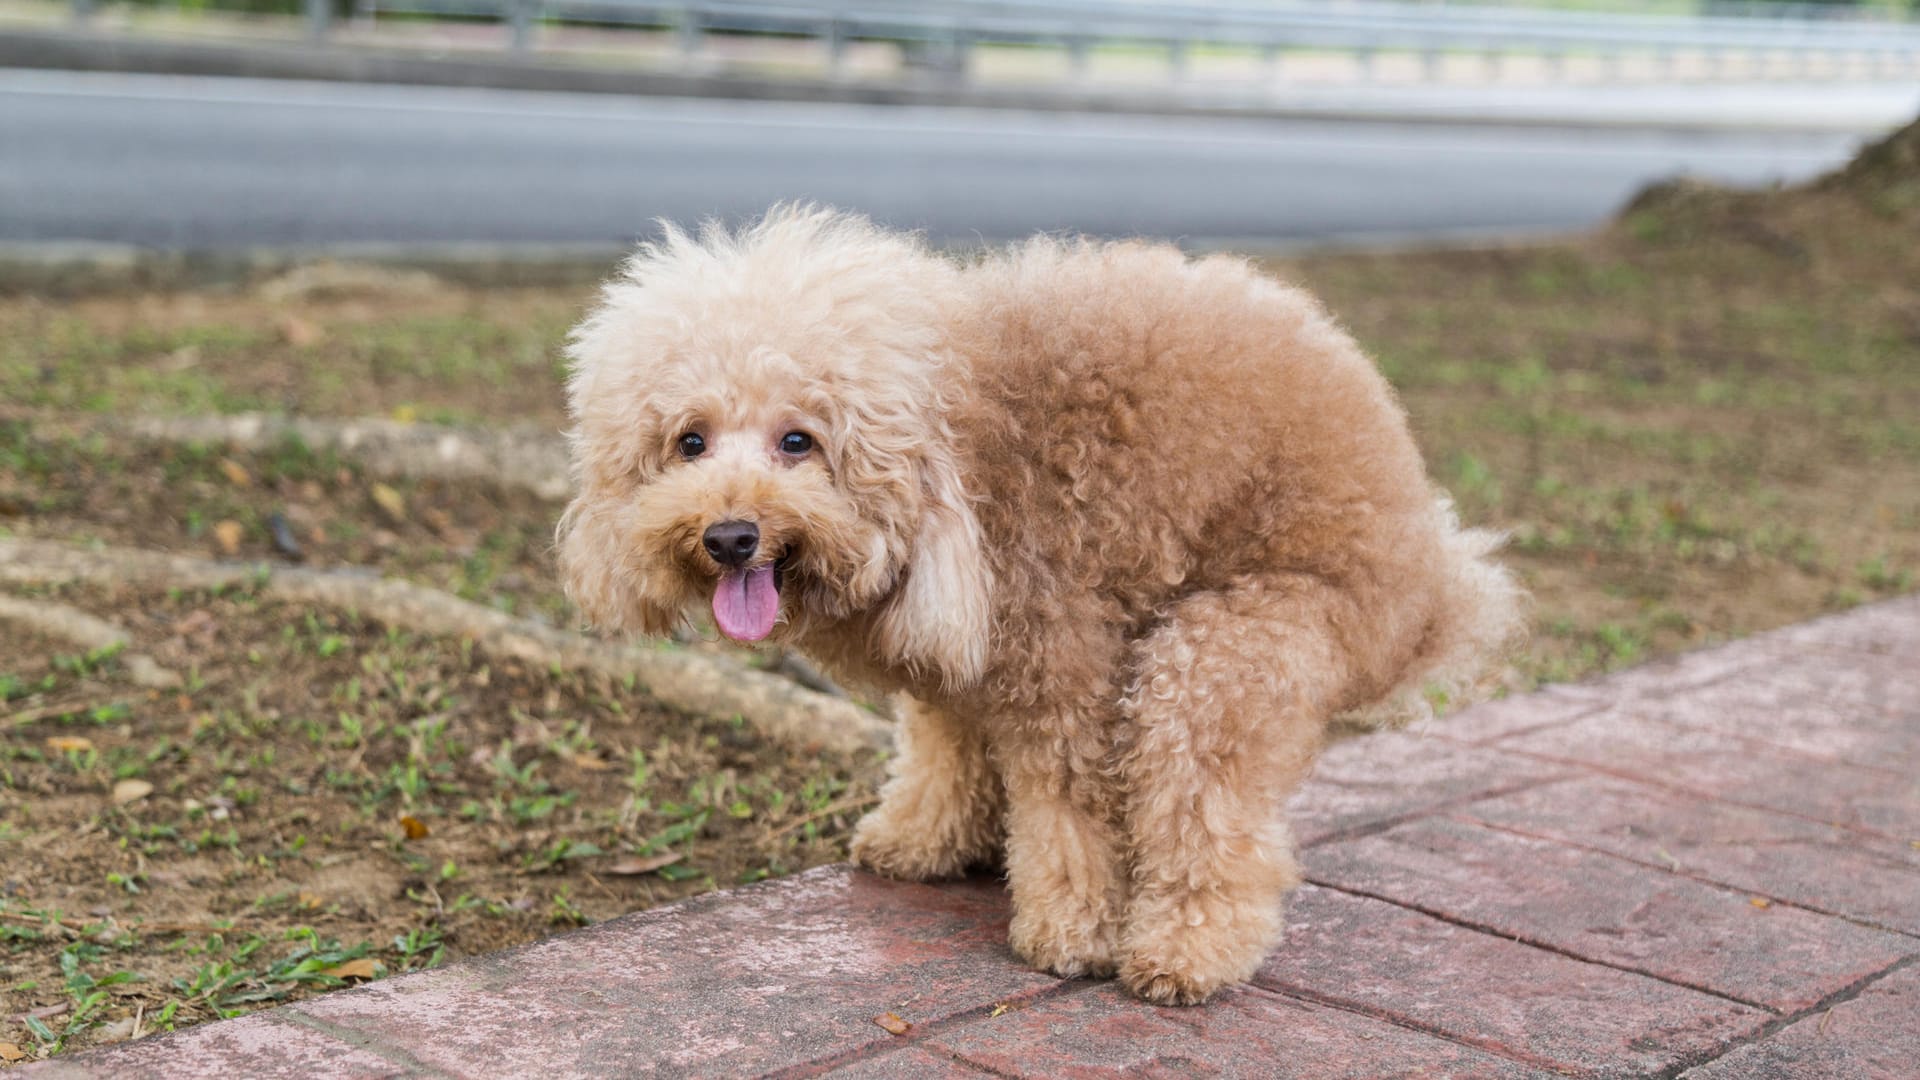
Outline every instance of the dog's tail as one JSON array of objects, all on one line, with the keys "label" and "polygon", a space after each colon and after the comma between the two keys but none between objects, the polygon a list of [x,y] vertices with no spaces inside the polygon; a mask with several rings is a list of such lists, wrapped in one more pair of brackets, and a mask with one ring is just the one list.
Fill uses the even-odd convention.
[{"label": "dog's tail", "polygon": [[1438,595],[1433,616],[1418,657],[1403,680],[1381,700],[1340,716],[1340,723],[1372,728],[1404,726],[1433,716],[1437,708],[1456,709],[1484,697],[1498,682],[1511,655],[1525,641],[1529,598],[1510,571],[1491,557],[1507,540],[1503,532],[1461,528],[1451,500],[1442,496],[1434,507],[1441,539]]}]

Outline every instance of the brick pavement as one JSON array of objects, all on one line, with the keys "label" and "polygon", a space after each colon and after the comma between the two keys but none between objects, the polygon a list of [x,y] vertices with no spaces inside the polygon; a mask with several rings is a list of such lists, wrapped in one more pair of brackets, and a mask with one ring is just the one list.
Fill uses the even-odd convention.
[{"label": "brick pavement", "polygon": [[[1599,680],[1487,705],[1415,731],[1339,743],[1294,805],[1308,881],[1290,902],[1288,937],[1251,984],[1197,1010],[1158,1009],[1127,1000],[1111,983],[1057,980],[1023,969],[1005,948],[1006,898],[996,882],[900,885],[836,866],[630,916],[546,941],[240,1018],[42,1064],[34,1076],[574,1076],[1107,1077],[1463,1077],[1910,1078],[1920,1074],[1920,597],[1909,597]],[[911,1025],[897,1035],[875,1021],[890,1013]]]}]

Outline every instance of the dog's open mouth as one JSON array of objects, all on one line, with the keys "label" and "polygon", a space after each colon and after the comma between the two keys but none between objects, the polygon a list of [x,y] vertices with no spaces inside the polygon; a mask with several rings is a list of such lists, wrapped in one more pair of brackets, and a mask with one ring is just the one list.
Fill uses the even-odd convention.
[{"label": "dog's open mouth", "polygon": [[727,638],[742,642],[755,642],[764,639],[772,630],[778,618],[783,571],[790,557],[789,553],[776,562],[749,568],[727,570],[717,583],[712,604],[716,625]]}]

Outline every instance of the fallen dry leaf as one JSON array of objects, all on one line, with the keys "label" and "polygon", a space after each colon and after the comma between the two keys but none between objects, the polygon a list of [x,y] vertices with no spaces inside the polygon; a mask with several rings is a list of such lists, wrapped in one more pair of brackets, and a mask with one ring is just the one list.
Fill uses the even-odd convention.
[{"label": "fallen dry leaf", "polygon": [[115,783],[112,792],[112,800],[115,805],[125,805],[147,797],[154,791],[154,785],[148,781],[137,779],[126,779]]},{"label": "fallen dry leaf", "polygon": [[395,489],[385,483],[374,483],[370,489],[370,496],[380,512],[396,525],[404,523],[408,517],[404,497]]},{"label": "fallen dry leaf", "polygon": [[25,1059],[27,1055],[16,1044],[0,1042],[0,1060],[15,1062]]},{"label": "fallen dry leaf", "polygon": [[427,825],[412,815],[405,815],[400,818],[400,823],[408,840],[416,840],[425,838],[431,833]]},{"label": "fallen dry leaf", "polygon": [[94,749],[94,744],[87,738],[75,736],[49,736],[45,741],[49,748],[59,753],[74,752],[85,752]]},{"label": "fallen dry leaf", "polygon": [[429,506],[421,509],[419,515],[423,523],[436,533],[443,536],[454,528],[451,518],[445,511],[437,507]]},{"label": "fallen dry leaf", "polygon": [[905,1034],[912,1029],[912,1024],[906,1021],[893,1012],[888,1012],[874,1018],[873,1022],[892,1034],[897,1036]]},{"label": "fallen dry leaf", "polygon": [[221,458],[218,464],[221,471],[232,484],[239,487],[251,486],[252,478],[249,472],[241,465],[228,458]]},{"label": "fallen dry leaf", "polygon": [[107,1044],[126,1041],[133,1036],[136,1025],[136,1017],[129,1016],[122,1019],[104,1024],[94,1029],[91,1035],[96,1044]]},{"label": "fallen dry leaf", "polygon": [[374,979],[377,974],[376,961],[370,958],[359,958],[325,970],[324,974],[342,979]]},{"label": "fallen dry leaf", "polygon": [[584,770],[597,772],[611,770],[615,766],[605,760],[590,754],[580,753],[574,753],[570,756],[574,765]]},{"label": "fallen dry leaf", "polygon": [[281,327],[282,334],[287,343],[297,348],[306,348],[318,344],[324,336],[322,329],[316,324],[298,316],[289,315],[282,320]]},{"label": "fallen dry leaf", "polygon": [[236,521],[226,518],[213,526],[213,533],[217,544],[223,554],[230,555],[237,554],[244,535],[243,525]]},{"label": "fallen dry leaf", "polygon": [[1772,902],[1766,898],[1760,897],[1752,897],[1749,901],[1750,905],[1759,909],[1765,909],[1771,907]]},{"label": "fallen dry leaf", "polygon": [[211,636],[218,628],[218,620],[206,609],[196,609],[178,620],[174,628],[175,633],[184,637],[199,636]]},{"label": "fallen dry leaf", "polygon": [[680,861],[683,855],[674,851],[653,856],[624,858],[603,872],[610,874],[627,876],[650,873]]}]

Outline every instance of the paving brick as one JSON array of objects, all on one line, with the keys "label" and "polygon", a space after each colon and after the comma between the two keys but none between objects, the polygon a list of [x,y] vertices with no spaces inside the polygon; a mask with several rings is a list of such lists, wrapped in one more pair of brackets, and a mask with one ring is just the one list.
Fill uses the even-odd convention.
[{"label": "paving brick", "polygon": [[1902,773],[1824,761],[1761,741],[1689,725],[1678,725],[1608,710],[1561,726],[1517,736],[1499,743],[1502,749],[1582,764],[1595,770],[1820,821],[1874,831],[1901,842],[1920,837],[1920,769]]},{"label": "paving brick", "polygon": [[1376,1080],[1400,1077],[1504,1078],[1542,1075],[1537,1069],[1362,1015],[1249,987],[1227,992],[1202,1009],[1156,1008],[1131,1000],[1109,982],[944,1032],[929,1041],[928,1050],[953,1055],[1001,1076],[1077,1080],[1118,1077],[1182,1080],[1197,1077],[1334,1080],[1341,1078]]},{"label": "paving brick", "polygon": [[1798,818],[1710,800],[1694,799],[1615,778],[1587,777],[1474,802],[1453,813],[1530,834],[1596,848],[1645,863],[1909,933],[1920,934],[1920,851],[1909,845]]},{"label": "paving brick", "polygon": [[220,1075],[258,1080],[299,1080],[319,1076],[372,1080],[387,1077],[429,1074],[404,1049],[376,1053],[294,1021],[283,1009],[186,1029],[175,1034],[157,1035],[18,1070],[14,1075],[44,1080],[91,1078],[139,1080]]},{"label": "paving brick", "polygon": [[303,1003],[297,1009],[340,1027],[410,1048],[429,1066],[465,1076],[540,1075],[547,1077],[621,1075],[649,1069],[668,1075],[747,1074],[891,1045],[896,1038],[873,1021],[889,1011],[917,1025],[1052,989],[1059,981],[1019,965],[1005,945],[1008,905],[998,884],[962,884],[939,889],[891,882],[833,866],[784,880],[627,917],[437,972],[398,978]]},{"label": "paving brick", "polygon": [[1566,774],[1571,770],[1520,755],[1467,747],[1414,732],[1392,732],[1347,739],[1330,746],[1317,763],[1309,780],[1289,803],[1289,814],[1297,842],[1304,845],[1322,841],[1331,836],[1495,790],[1504,790]]},{"label": "paving brick", "polygon": [[936,1055],[915,1047],[905,1049],[853,1062],[820,1074],[838,1080],[901,1080],[908,1077],[914,1080],[980,1080],[993,1074],[943,1055]]},{"label": "paving brick", "polygon": [[1795,1080],[1800,1077],[1827,1080],[1912,1080],[1920,1066],[1920,968],[1910,967],[1872,984],[1856,998],[1810,1015],[1767,1038],[1682,1075],[1689,1080]]},{"label": "paving brick", "polygon": [[1620,709],[1636,716],[1706,728],[1755,739],[1812,757],[1845,762],[1862,767],[1908,772],[1920,757],[1920,657],[1904,669],[1885,659],[1858,659],[1840,665],[1830,655],[1802,653],[1771,662],[1760,672],[1661,699],[1646,699]]},{"label": "paving brick", "polygon": [[1474,744],[1487,743],[1510,735],[1567,722],[1605,707],[1609,702],[1596,700],[1585,692],[1574,693],[1571,687],[1553,686],[1531,694],[1514,696],[1482,703],[1456,713],[1443,716],[1412,730],[1416,733],[1427,732],[1453,741]]},{"label": "paving brick", "polygon": [[1255,977],[1258,984],[1384,1016],[1521,1059],[1589,1076],[1639,1076],[1713,1055],[1735,1038],[1760,1028],[1773,1014],[1651,978],[1590,963],[1468,928],[1385,902],[1304,885],[1289,902],[1286,940]]},{"label": "paving brick", "polygon": [[1452,820],[1422,819],[1375,835],[1311,849],[1304,860],[1310,881],[1380,897],[1537,944],[1783,1011],[1805,1007],[1910,954],[1920,953],[1920,941],[1785,905],[1753,906],[1747,895],[1613,857]]},{"label": "paving brick", "polygon": [[1920,660],[1920,592],[1895,599],[1861,607],[1845,613],[1800,623],[1765,635],[1770,644],[1792,647],[1805,647],[1844,650],[1904,660],[1910,664]]},{"label": "paving brick", "polygon": [[1562,698],[1591,701],[1618,707],[1645,700],[1659,700],[1761,670],[1776,657],[1790,653],[1792,646],[1762,636],[1658,659],[1597,678],[1551,687],[1552,692]]}]

